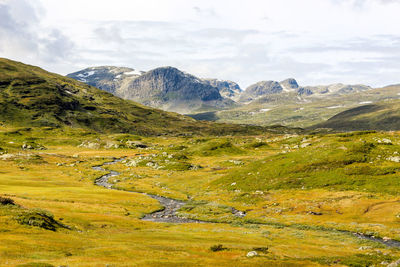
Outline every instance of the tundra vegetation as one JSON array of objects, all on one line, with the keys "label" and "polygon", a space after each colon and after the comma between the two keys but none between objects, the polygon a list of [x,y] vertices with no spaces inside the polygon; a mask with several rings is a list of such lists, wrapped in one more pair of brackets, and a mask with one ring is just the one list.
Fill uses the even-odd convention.
[{"label": "tundra vegetation", "polygon": [[[400,240],[400,201],[398,195],[400,187],[400,138],[397,132],[360,132],[329,134],[285,134],[267,133],[248,136],[141,136],[130,134],[100,134],[94,131],[68,128],[36,127],[23,128],[2,125],[0,129],[0,231],[1,235],[0,265],[23,266],[274,266],[382,266],[400,259],[400,248],[388,246],[385,242]],[[177,212],[177,216],[203,221],[195,223],[164,223],[140,220],[147,214],[162,209],[158,201],[143,193],[162,196],[187,202]],[[111,170],[119,172],[118,176],[109,177],[109,181],[117,191],[95,185],[95,180]],[[106,172],[91,169],[116,158],[124,158],[120,162],[103,166]],[[382,243],[359,238],[354,232],[382,239]],[[234,210],[243,212],[246,216],[236,216]]]}]

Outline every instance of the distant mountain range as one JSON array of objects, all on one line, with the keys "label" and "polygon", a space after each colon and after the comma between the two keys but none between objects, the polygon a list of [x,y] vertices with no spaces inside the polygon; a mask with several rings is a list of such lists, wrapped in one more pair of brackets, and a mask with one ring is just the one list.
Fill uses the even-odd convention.
[{"label": "distant mountain range", "polygon": [[[104,66],[106,67],[92,67],[67,75],[70,77],[114,94],[122,98],[136,101],[145,105],[179,113],[188,114],[195,119],[232,123],[259,125],[282,125],[296,127],[309,127],[316,125],[340,129],[353,129],[351,123],[339,128],[340,112],[366,105],[365,110],[369,110],[370,105],[377,102],[400,99],[399,92],[394,86],[384,90],[379,88],[374,89],[369,86],[360,84],[353,85],[339,83],[327,85],[309,86],[301,86],[293,77],[279,82],[271,80],[260,81],[242,90],[236,82],[214,79],[202,79],[172,67],[161,67],[145,72],[129,68]],[[367,124],[363,123],[361,129],[374,128],[373,124]],[[386,122],[385,129],[389,129],[388,125]]]},{"label": "distant mountain range", "polygon": [[122,98],[136,101],[145,105],[181,113],[197,113],[203,111],[224,110],[254,103],[261,103],[276,102],[276,98],[283,103],[288,101],[309,99],[349,94],[372,89],[365,85],[357,85],[337,84],[317,86],[299,86],[296,80],[291,78],[279,82],[270,80],[258,82],[250,86],[243,91],[236,82],[214,79],[201,79],[172,67],[161,67],[146,72],[124,67],[103,66],[105,67],[93,67],[69,74],[67,76],[109,92]]},{"label": "distant mountain range", "polygon": [[[97,69],[93,68],[86,72],[80,73],[78,81],[67,77],[48,72],[41,68],[6,59],[0,57],[0,125],[7,125],[15,127],[50,127],[61,128],[65,127],[80,128],[103,133],[129,133],[141,135],[173,135],[214,134],[219,135],[230,134],[255,134],[263,132],[268,129],[259,127],[223,124],[197,121],[189,117],[144,106],[133,101],[121,99],[105,91],[113,91],[118,89],[112,84],[105,81],[99,82],[103,87],[103,91],[79,81],[86,81],[93,77],[104,75],[118,79],[130,79],[138,74],[131,69],[110,67]],[[214,91],[203,98],[211,97],[222,98],[213,86]],[[145,78],[147,74],[139,76]]]},{"label": "distant mountain range", "polygon": [[67,75],[67,76],[104,90],[122,98],[132,100],[148,106],[159,108],[169,111],[173,111],[181,113],[188,113],[198,109],[198,111],[211,109],[215,110],[229,108],[235,106],[235,102],[230,98],[235,98],[235,96],[240,90],[238,85],[228,81],[208,80],[203,80],[172,67],[161,67],[145,72],[137,71],[133,69],[120,67],[92,67]]}]

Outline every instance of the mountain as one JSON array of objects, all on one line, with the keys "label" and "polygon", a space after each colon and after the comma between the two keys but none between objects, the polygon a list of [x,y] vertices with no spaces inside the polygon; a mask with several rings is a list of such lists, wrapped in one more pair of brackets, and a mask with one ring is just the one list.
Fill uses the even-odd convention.
[{"label": "mountain", "polygon": [[309,86],[303,87],[307,90],[309,90],[315,95],[339,95],[352,93],[361,92],[363,91],[372,89],[370,86],[362,85],[361,84],[353,85],[338,83],[334,84],[327,85],[313,86]]},{"label": "mountain", "polygon": [[289,79],[284,80],[279,83],[280,85],[283,89],[283,91],[293,91],[298,89],[299,87],[299,86],[296,80],[292,78],[287,78]]},{"label": "mountain", "polygon": [[112,93],[122,98],[136,101],[145,105],[175,112],[184,113],[200,110],[217,109],[222,109],[234,106],[234,102],[232,100],[222,97],[218,88],[214,87],[211,83],[203,80],[172,67],[162,67],[151,70],[147,72],[136,71],[128,68],[108,67],[98,67],[87,69],[67,75],[67,76],[87,83]]},{"label": "mountain", "polygon": [[124,83],[128,83],[132,80],[138,77],[144,73],[144,71],[141,71],[130,68],[125,67],[103,66],[98,67],[92,67],[76,72],[66,75],[69,77],[88,84],[114,94],[115,94],[118,88],[122,87]]},{"label": "mountain", "polygon": [[[238,133],[245,134],[258,133],[264,130],[258,127],[248,127],[195,121],[194,119],[181,115],[146,107],[131,101],[121,99],[107,92],[70,78],[48,72],[38,67],[32,66],[6,59],[0,57],[0,124],[5,125],[28,127],[34,126],[67,127],[81,128],[108,133],[130,133],[144,135],[155,135],[168,134],[181,135],[202,134],[229,134]],[[204,95],[205,99],[214,97],[218,99],[222,98],[215,87],[212,95]],[[90,77],[90,73],[84,77]]]},{"label": "mountain", "polygon": [[283,90],[282,86],[277,82],[275,81],[261,81],[248,87],[241,95],[239,101],[242,102],[249,102],[265,95],[276,94],[281,93]]},{"label": "mountain", "polygon": [[212,79],[203,79],[203,81],[204,81],[215,87],[219,90],[219,92],[223,97],[228,98],[234,101],[238,101],[239,97],[242,92],[242,90],[238,84],[234,82],[226,80]]},{"label": "mountain", "polygon": [[260,102],[259,98],[267,97],[261,102],[267,102],[271,95],[278,94],[280,99],[292,101],[294,99],[298,99],[298,96],[308,98],[308,99],[349,94],[360,92],[372,89],[370,86],[362,85],[361,84],[353,85],[339,83],[327,85],[311,86],[300,87],[295,79],[290,78],[280,82],[274,81],[261,81],[249,86],[241,95],[239,99],[240,102],[248,104],[256,100]]}]

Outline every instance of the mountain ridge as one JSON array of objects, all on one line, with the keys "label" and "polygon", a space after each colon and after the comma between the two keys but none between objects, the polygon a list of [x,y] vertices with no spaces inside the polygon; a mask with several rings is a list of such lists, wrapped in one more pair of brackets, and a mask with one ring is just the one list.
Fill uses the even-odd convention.
[{"label": "mountain ridge", "polygon": [[106,133],[130,133],[142,135],[162,135],[166,134],[175,135],[210,134],[233,134],[237,133],[246,134],[258,133],[267,129],[258,127],[209,123],[210,122],[199,122],[189,117],[144,106],[135,102],[119,98],[105,91],[64,76],[48,72],[38,67],[29,65],[3,58],[0,58],[0,122],[5,125],[11,125],[21,127],[53,127],[60,128],[64,127],[81,128]]},{"label": "mountain ridge", "polygon": [[[97,67],[89,68],[69,74],[66,76],[80,80],[84,76],[87,83],[112,93],[122,98],[132,100],[153,107],[175,112],[184,113],[194,110],[209,109],[222,109],[236,105],[230,98],[222,97],[219,89],[211,84],[213,82],[200,79],[195,76],[170,66],[164,66],[146,72],[140,71],[136,71],[134,75],[126,75],[129,71],[134,69],[119,67],[113,67],[116,69],[111,69],[107,67]],[[89,81],[84,74],[96,69],[99,71],[95,74],[91,73]],[[111,73],[114,70],[121,70],[118,72]]]}]

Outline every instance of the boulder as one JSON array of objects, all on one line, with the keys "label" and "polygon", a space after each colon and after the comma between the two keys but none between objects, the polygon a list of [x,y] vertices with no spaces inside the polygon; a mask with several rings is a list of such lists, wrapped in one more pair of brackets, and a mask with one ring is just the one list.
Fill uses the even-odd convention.
[{"label": "boulder", "polygon": [[251,251],[247,253],[246,256],[247,257],[254,257],[258,255],[259,254],[255,251]]},{"label": "boulder", "polygon": [[311,146],[311,143],[303,143],[299,146],[302,148],[306,148],[305,147]]},{"label": "boulder", "polygon": [[130,148],[146,148],[149,147],[145,144],[139,141],[130,141],[130,140],[126,142],[126,145]]},{"label": "boulder", "polygon": [[396,163],[400,162],[400,157],[398,156],[393,156],[386,158],[388,161],[398,162]]}]

